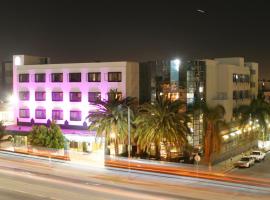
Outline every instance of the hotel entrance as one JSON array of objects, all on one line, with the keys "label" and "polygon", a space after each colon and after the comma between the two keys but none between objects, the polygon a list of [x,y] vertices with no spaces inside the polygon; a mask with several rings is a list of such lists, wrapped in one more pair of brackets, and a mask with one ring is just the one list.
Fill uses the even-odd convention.
[{"label": "hotel entrance", "polygon": [[70,161],[77,163],[86,164],[97,166],[104,166],[104,138],[100,138],[95,136],[96,135],[90,132],[91,133],[85,134],[64,134],[64,135],[66,139],[67,143],[66,143]]}]

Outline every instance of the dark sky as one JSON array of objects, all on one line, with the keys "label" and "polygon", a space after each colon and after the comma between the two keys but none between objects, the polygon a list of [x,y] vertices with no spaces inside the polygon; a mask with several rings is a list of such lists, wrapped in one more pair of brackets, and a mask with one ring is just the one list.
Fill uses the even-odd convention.
[{"label": "dark sky", "polygon": [[[53,62],[81,62],[97,60],[104,61],[129,60],[147,60],[178,57],[183,58],[206,58],[232,56],[244,56],[250,61],[260,62],[260,73],[270,80],[270,3],[262,0],[243,0],[188,1],[180,0],[176,1],[168,0],[152,1],[148,0],[140,1],[119,1],[115,0],[83,1],[38,0],[32,1],[23,0],[17,1],[9,0],[0,2],[0,60],[11,59],[12,54],[31,54],[51,57]],[[198,9],[205,11],[205,13],[197,12]]]}]

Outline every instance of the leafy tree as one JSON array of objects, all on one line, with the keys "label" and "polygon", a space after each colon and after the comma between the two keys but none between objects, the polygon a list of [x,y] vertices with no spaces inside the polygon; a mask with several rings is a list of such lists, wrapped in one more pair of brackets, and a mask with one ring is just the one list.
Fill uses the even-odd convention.
[{"label": "leafy tree", "polygon": [[248,124],[256,122],[262,127],[262,139],[264,140],[269,138],[269,135],[266,135],[266,138],[265,135],[266,134],[267,134],[269,120],[270,111],[270,107],[268,103],[262,98],[253,99],[250,105],[244,105],[240,106],[237,110],[238,117],[240,118],[240,122],[242,126],[246,126]]},{"label": "leafy tree", "polygon": [[65,140],[60,128],[60,127],[53,122],[47,129],[47,127],[42,125],[40,126],[34,126],[31,131],[29,135],[28,134],[28,139],[31,145],[43,147],[58,149],[60,149],[64,148],[64,146]]},{"label": "leafy tree", "polygon": [[189,119],[186,114],[180,111],[184,105],[180,100],[175,101],[171,101],[164,97],[159,97],[155,102],[151,103],[146,103],[141,106],[138,111],[138,115],[135,120],[136,132],[137,143],[140,148],[144,150],[149,150],[154,143],[156,150],[156,158],[159,159],[160,157],[160,148],[162,142],[167,148],[167,155],[170,156],[170,148],[173,146],[179,147],[183,147],[187,142],[187,136],[189,133],[189,129],[187,125]]},{"label": "leafy tree", "polygon": [[117,90],[110,90],[110,100],[101,100],[94,105],[98,108],[94,111],[90,111],[88,117],[90,124],[89,129],[97,131],[97,137],[101,137],[105,136],[106,140],[106,144],[113,141],[115,149],[115,154],[118,155],[119,153],[119,143],[123,143],[127,140],[128,124],[128,107],[131,108],[130,112],[131,122],[134,117],[133,108],[135,104],[135,98],[129,97],[122,99],[118,94]]}]

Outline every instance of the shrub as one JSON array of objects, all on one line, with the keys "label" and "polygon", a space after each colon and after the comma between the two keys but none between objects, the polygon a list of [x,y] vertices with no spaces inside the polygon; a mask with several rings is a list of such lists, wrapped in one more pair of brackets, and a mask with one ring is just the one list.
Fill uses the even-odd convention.
[{"label": "shrub", "polygon": [[65,139],[59,126],[54,123],[52,123],[47,129],[47,127],[42,125],[40,126],[34,126],[29,135],[28,134],[28,139],[30,144],[36,146],[45,147],[49,148],[60,149],[64,148]]}]

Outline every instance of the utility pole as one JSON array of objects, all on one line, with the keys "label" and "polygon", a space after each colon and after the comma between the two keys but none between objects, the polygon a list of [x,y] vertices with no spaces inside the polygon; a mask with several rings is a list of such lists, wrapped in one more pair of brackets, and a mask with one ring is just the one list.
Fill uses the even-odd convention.
[{"label": "utility pole", "polygon": [[130,159],[130,157],[131,151],[130,153],[131,149],[131,143],[130,139],[131,141],[130,132],[130,109],[128,106],[128,159]]}]

